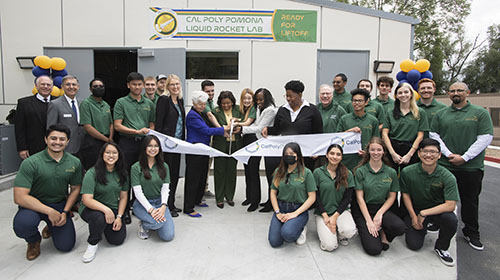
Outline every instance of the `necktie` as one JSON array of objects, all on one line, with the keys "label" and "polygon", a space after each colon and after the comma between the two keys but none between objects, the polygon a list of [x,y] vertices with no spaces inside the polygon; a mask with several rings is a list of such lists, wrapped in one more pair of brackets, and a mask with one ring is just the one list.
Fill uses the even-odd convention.
[{"label": "necktie", "polygon": [[48,99],[46,98],[44,98],[44,103],[48,103]]},{"label": "necktie", "polygon": [[74,100],[70,101],[72,102],[72,110],[74,111],[75,117],[78,121],[77,107],[76,109],[75,101]]}]

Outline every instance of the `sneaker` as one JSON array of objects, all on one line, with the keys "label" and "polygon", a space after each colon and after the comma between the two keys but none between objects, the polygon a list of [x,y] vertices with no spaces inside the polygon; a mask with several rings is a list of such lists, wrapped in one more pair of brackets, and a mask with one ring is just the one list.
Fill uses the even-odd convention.
[{"label": "sneaker", "polygon": [[27,260],[31,261],[32,260],[36,259],[40,254],[40,242],[42,241],[38,241],[34,243],[27,243],[27,247],[26,256]]},{"label": "sneaker", "polygon": [[448,251],[443,250],[436,248],[434,250],[440,259],[442,263],[450,267],[455,265],[455,261],[454,260],[451,256]]},{"label": "sneaker", "polygon": [[94,260],[95,258],[98,247],[98,244],[94,245],[88,244],[88,246],[85,252],[82,257],[82,261],[85,263],[88,263]]},{"label": "sneaker", "polygon": [[307,226],[304,226],[304,228],[300,235],[296,241],[297,246],[298,245],[302,245],[306,243],[307,239],[306,240],[307,230]]},{"label": "sneaker", "polygon": [[429,223],[427,226],[427,232],[430,233],[438,233],[440,228],[438,224]]},{"label": "sneaker", "polygon": [[149,238],[149,231],[144,229],[142,226],[142,222],[140,220],[138,223],[138,237],[143,240],[145,240]]},{"label": "sneaker", "polygon": [[468,236],[464,236],[464,238],[473,249],[480,251],[484,250],[484,246],[479,239],[480,238],[472,238]]},{"label": "sneaker", "polygon": [[341,245],[346,246],[349,244],[348,238],[343,238],[339,240],[339,242]]}]

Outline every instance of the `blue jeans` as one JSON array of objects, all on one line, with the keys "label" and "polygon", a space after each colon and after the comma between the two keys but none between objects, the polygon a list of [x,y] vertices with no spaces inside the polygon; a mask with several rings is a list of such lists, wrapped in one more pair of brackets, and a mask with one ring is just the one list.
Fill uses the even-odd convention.
[{"label": "blue jeans", "polygon": [[[304,212],[295,218],[283,223],[276,217],[276,214],[273,214],[270,225],[268,238],[271,246],[275,248],[282,245],[284,241],[290,242],[294,242],[297,240],[307,223],[309,218],[308,211],[304,211]],[[280,208],[280,213],[289,213],[294,211],[299,208],[303,204],[299,203],[292,203],[278,200],[279,210]]]},{"label": "blue jeans", "polygon": [[[66,223],[62,226],[57,227],[53,226],[48,217],[48,215],[44,214],[28,209],[21,207],[20,206],[15,216],[13,222],[13,228],[16,235],[17,236],[24,239],[29,243],[34,243],[40,241],[41,237],[38,228],[40,221],[44,220],[47,224],[52,235],[52,240],[56,249],[60,251],[66,252],[70,251],[74,247],[76,238],[75,229],[71,216],[66,217]],[[66,201],[63,201],[58,203],[47,203],[46,205],[53,208],[59,212],[63,211]]]},{"label": "blue jeans", "polygon": [[[143,229],[148,230],[156,230],[160,238],[165,241],[171,241],[174,237],[174,225],[173,220],[167,206],[165,213],[165,218],[167,219],[163,222],[157,222],[136,199],[133,206],[133,211],[136,217],[141,220]],[[155,208],[159,208],[161,205],[161,198],[159,197],[153,199],[149,199],[150,204]]]}]

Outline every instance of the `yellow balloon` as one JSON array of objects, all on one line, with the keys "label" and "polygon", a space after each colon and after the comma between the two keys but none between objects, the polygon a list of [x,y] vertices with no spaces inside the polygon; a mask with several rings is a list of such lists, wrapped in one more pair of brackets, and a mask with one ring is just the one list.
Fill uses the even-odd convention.
[{"label": "yellow balloon", "polygon": [[66,62],[63,58],[57,57],[55,57],[51,59],[51,68],[54,70],[58,71],[63,70],[66,66]]},{"label": "yellow balloon", "polygon": [[405,59],[407,60],[403,60],[400,64],[400,69],[404,72],[408,72],[414,69],[415,65],[415,63],[411,60],[409,59]]},{"label": "yellow balloon", "polygon": [[53,87],[51,94],[53,96],[57,96],[55,97],[59,96],[60,92],[60,89],[58,87],[54,86]]},{"label": "yellow balloon", "polygon": [[39,68],[48,69],[51,67],[51,59],[47,56],[37,56],[36,58],[35,56],[34,63],[35,65],[41,67]]},{"label": "yellow balloon", "polygon": [[415,64],[415,69],[420,72],[422,73],[429,70],[430,66],[430,62],[426,59],[419,59]]},{"label": "yellow balloon", "polygon": [[32,90],[32,93],[35,94],[39,91],[37,89],[35,85]]},{"label": "yellow balloon", "polygon": [[59,96],[63,96],[64,94],[64,90],[61,88],[59,91]]},{"label": "yellow balloon", "polygon": [[413,90],[414,96],[415,96],[415,100],[418,101],[419,100],[421,96],[420,95],[417,91]]}]

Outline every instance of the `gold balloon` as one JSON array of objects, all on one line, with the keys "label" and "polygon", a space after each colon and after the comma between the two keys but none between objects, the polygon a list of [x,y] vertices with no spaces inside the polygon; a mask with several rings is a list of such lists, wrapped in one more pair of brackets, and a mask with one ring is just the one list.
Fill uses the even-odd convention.
[{"label": "gold balloon", "polygon": [[35,94],[39,91],[37,89],[35,85],[32,90],[32,93]]},{"label": "gold balloon", "polygon": [[51,95],[56,97],[59,96],[60,92],[60,89],[58,87],[54,86],[53,87],[51,94]]},{"label": "gold balloon", "polygon": [[47,56],[37,56],[36,58],[35,56],[34,63],[35,65],[41,67],[39,68],[48,69],[51,67],[51,59]]},{"label": "gold balloon", "polygon": [[51,59],[51,68],[54,70],[59,71],[63,70],[66,66],[66,62],[63,58],[57,57],[55,57]]},{"label": "gold balloon", "polygon": [[408,59],[404,60],[400,63],[400,69],[404,72],[408,72],[414,69],[415,69],[415,64],[412,60]]},{"label": "gold balloon", "polygon": [[430,66],[430,62],[426,59],[419,59],[415,64],[415,69],[421,73],[422,73],[429,70]]}]

